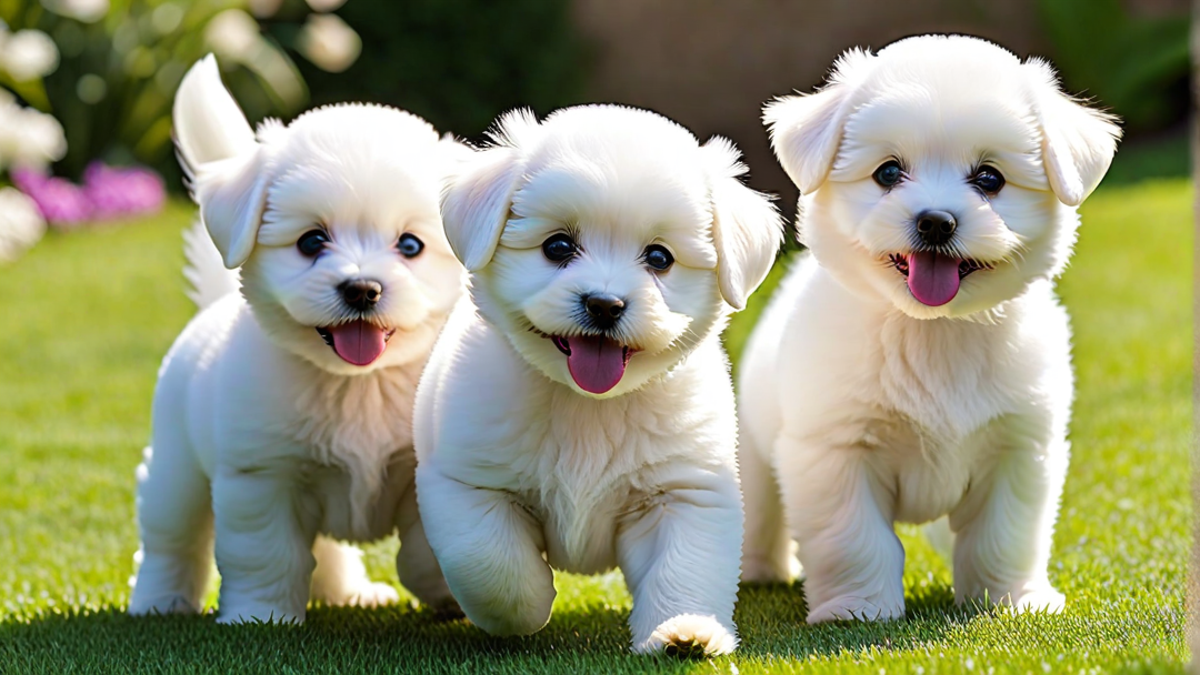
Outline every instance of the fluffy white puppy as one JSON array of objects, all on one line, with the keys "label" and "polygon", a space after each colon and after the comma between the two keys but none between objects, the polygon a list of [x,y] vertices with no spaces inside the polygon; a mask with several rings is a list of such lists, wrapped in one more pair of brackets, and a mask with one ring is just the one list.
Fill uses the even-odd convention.
[{"label": "fluffy white puppy", "polygon": [[953,559],[956,597],[1058,611],[1065,601],[1048,581],[1046,566],[1068,457],[1067,425],[1073,393],[1068,318],[1053,293],[1053,282],[1069,258],[1078,223],[1076,208],[1100,181],[1112,160],[1119,131],[1110,118],[1064,96],[1049,65],[1035,58],[1024,63],[1000,47],[975,38],[928,36],[899,41],[876,54],[852,49],[838,60],[827,85],[812,95],[780,98],[764,110],[777,157],[802,192],[798,234],[810,250],[787,277],[748,344],[740,375],[741,475],[746,496],[747,530],[743,577],[748,580],[785,580],[797,573],[788,537],[794,537],[805,573],[810,623],[839,619],[890,619],[904,615],[903,549],[893,530],[894,521],[923,523],[947,515],[956,537]]},{"label": "fluffy white puppy", "polygon": [[378,106],[342,105],[310,111],[287,126],[268,120],[255,134],[221,83],[215,61],[209,56],[187,73],[175,100],[174,119],[180,157],[189,170],[202,219],[227,268],[241,267],[241,294],[220,292],[230,281],[219,264],[205,263],[205,242],[189,242],[197,302],[209,303],[178,338],[161,367],[154,400],[152,443],[138,472],[137,509],[143,547],[129,612],[193,612],[199,610],[214,550],[222,580],[219,621],[303,620],[310,593],[330,604],[373,604],[397,599],[393,588],[369,582],[356,549],[317,536],[366,542],[399,530],[403,544],[397,562],[402,583],[425,603],[452,603],[421,530],[414,493],[411,415],[416,385],[435,338],[463,289],[466,277],[442,232],[438,201],[442,184],[468,148],[440,138],[426,122],[406,113]]},{"label": "fluffy white puppy", "polygon": [[727,653],[737,645],[732,617],[737,591],[742,519],[735,456],[736,422],[731,381],[718,333],[767,274],[782,237],[778,215],[766,197],[743,186],[737,150],[720,137],[702,145],[685,128],[651,112],[613,106],[584,106],[557,111],[540,124],[526,111],[501,118],[491,148],[482,151],[451,187],[442,205],[447,237],[471,273],[471,294],[455,309],[421,381],[415,415],[418,495],[427,534],[451,590],[469,619],[491,634],[531,634],[547,624],[555,595],[552,568],[591,574],[619,565],[634,599],[630,623],[634,651]]}]

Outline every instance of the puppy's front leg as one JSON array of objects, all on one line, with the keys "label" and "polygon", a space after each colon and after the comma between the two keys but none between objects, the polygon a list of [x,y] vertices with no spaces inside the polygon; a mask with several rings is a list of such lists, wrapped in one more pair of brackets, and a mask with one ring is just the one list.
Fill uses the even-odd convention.
[{"label": "puppy's front leg", "polygon": [[778,450],[788,519],[797,542],[800,561],[806,573],[805,592],[809,608],[808,623],[817,623],[835,620],[888,620],[902,617],[905,611],[903,585],[904,550],[894,530],[892,519],[894,497],[871,462],[871,450],[849,447],[794,446],[785,439],[781,439]]},{"label": "puppy's front leg", "polygon": [[221,578],[218,623],[236,623],[250,621],[304,621],[314,563],[312,551],[316,530],[299,522],[293,477],[271,473],[250,473],[226,470],[219,471],[213,482],[213,500],[216,532],[215,555]]},{"label": "puppy's front leg", "polygon": [[617,535],[618,561],[634,600],[630,621],[634,652],[645,653],[660,651],[684,655],[698,654],[711,655],[731,653],[738,644],[732,616],[737,593],[743,528],[743,514],[736,476],[731,471],[709,472],[688,476],[665,490],[647,506],[623,518]]},{"label": "puppy's front leg", "polygon": [[954,583],[957,602],[987,597],[993,604],[1011,604],[1019,610],[1036,609],[1058,612],[1064,607],[1064,597],[1051,586],[1047,574],[1053,531],[1068,463],[1069,449],[1067,441],[1060,439],[1049,444],[1049,450],[1032,441],[1026,441],[1031,447],[1004,448],[995,466],[983,480],[973,483],[967,498],[951,515],[951,527],[956,533],[954,556]]},{"label": "puppy's front leg", "polygon": [[466,616],[480,628],[493,635],[527,635],[537,632],[548,622],[556,593],[551,569],[541,554],[545,547],[542,526],[506,492],[473,486],[445,476],[435,468],[420,465],[417,470],[417,492],[424,532],[440,566],[446,582]]}]

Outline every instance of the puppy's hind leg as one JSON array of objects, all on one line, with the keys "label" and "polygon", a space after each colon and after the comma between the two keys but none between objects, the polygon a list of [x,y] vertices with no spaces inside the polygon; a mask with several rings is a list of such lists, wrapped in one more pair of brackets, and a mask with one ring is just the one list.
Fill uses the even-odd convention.
[{"label": "puppy's hind leg", "polygon": [[356,547],[319,535],[314,543],[313,552],[316,562],[311,585],[311,598],[333,606],[351,606],[372,607],[393,604],[399,600],[399,595],[393,587],[385,583],[371,581],[362,561],[363,552]]},{"label": "puppy's hind leg", "polygon": [[621,520],[617,537],[618,561],[633,598],[633,609],[629,620],[635,653],[663,652],[681,656],[706,656],[732,653],[738,644],[732,617],[737,594],[739,556],[743,518],[736,478],[730,475],[709,475],[710,484],[699,484],[690,476],[684,479],[688,486],[659,495],[652,505]]},{"label": "puppy's hind leg", "polygon": [[745,505],[745,543],[743,549],[741,576],[743,581],[756,583],[787,582],[796,578],[801,570],[795,555],[795,546],[789,534],[777,479],[771,466],[746,432],[740,433],[739,450],[740,476]]},{"label": "puppy's hind leg", "polygon": [[146,448],[144,462],[137,468],[137,514],[141,536],[140,565],[136,574],[129,612],[135,615],[154,613],[194,613],[200,610],[210,574],[213,548],[213,520],[209,482],[180,438],[167,434],[156,434],[154,448]]}]

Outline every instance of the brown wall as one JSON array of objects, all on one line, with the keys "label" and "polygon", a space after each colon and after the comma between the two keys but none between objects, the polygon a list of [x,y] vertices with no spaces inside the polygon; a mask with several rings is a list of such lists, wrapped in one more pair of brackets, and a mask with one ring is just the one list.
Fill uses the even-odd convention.
[{"label": "brown wall", "polygon": [[594,48],[593,75],[587,95],[590,100],[625,103],[658,111],[690,128],[701,140],[716,133],[732,138],[745,154],[754,188],[781,195],[780,207],[790,215],[797,193],[773,158],[759,118],[762,102],[797,89],[806,92],[819,82],[838,53],[857,44],[877,49],[906,35],[934,32],[970,33],[996,41],[1021,55],[1045,52],[1045,39],[1037,27],[1036,0],[841,0],[826,2],[799,0],[574,0],[576,23]]}]

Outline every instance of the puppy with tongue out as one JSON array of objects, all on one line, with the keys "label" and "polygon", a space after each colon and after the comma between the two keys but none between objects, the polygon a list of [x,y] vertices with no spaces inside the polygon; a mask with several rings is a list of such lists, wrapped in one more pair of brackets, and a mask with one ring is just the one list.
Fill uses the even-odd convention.
[{"label": "puppy with tongue out", "polygon": [[369,579],[357,549],[345,542],[371,541],[399,532],[403,545],[396,562],[400,580],[421,602],[452,609],[453,602],[423,535],[413,489],[415,459],[410,422],[417,383],[437,335],[465,287],[465,273],[444,237],[438,204],[442,185],[470,148],[439,136],[429,124],[408,113],[380,106],[336,105],[308,112],[286,125],[269,120],[254,131],[222,84],[215,59],[209,57],[196,64],[183,80],[174,105],[174,132],[203,222],[188,233],[188,273],[200,311],[178,339],[162,364],[154,400],[152,442],[138,471],[137,501],[142,545],[130,613],[200,612],[213,552],[221,574],[219,622],[302,621],[309,597],[333,605],[377,605],[399,600],[396,588]]},{"label": "puppy with tongue out", "polygon": [[450,245],[470,272],[470,296],[461,300],[440,338],[419,387],[414,423],[418,456],[417,491],[429,543],[462,610],[481,629],[497,635],[529,635],[546,624],[555,594],[552,568],[590,574],[619,566],[634,598],[630,622],[633,651],[688,655],[728,653],[737,643],[733,619],[743,525],[735,460],[736,424],[731,382],[718,336],[731,312],[742,307],[769,270],[782,237],[777,214],[766,198],[742,185],[738,152],[723,138],[701,143],[688,131],[655,113],[613,106],[587,106],[558,111],[540,123],[525,111],[503,116],[491,136],[495,140],[462,170],[443,199],[443,216]]},{"label": "puppy with tongue out", "polygon": [[809,622],[894,619],[904,616],[904,550],[894,531],[894,522],[922,523],[945,517],[956,537],[953,558],[955,596],[959,602],[990,601],[1025,610],[1059,611],[1066,601],[1047,578],[1053,529],[1067,467],[1067,429],[1073,390],[1068,319],[1052,287],[1067,263],[1080,221],[1076,208],[1097,185],[1111,162],[1119,132],[1112,119],[1063,93],[1050,66],[1036,58],[1024,62],[998,45],[963,36],[924,36],[902,40],[876,53],[850,49],[835,63],[827,85],[808,95],[789,96],[769,103],[764,110],[776,156],[801,191],[797,235],[809,249],[790,272],[756,328],[740,366],[741,463],[747,530],[742,572],[745,581],[788,581],[804,567]]}]

